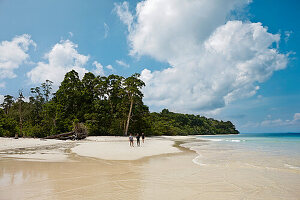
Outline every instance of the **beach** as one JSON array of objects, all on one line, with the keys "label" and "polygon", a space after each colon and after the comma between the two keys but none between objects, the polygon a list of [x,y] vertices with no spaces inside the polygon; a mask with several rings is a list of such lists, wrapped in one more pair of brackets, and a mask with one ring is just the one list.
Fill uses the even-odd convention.
[{"label": "beach", "polygon": [[[108,137],[89,137],[85,140],[75,141],[46,140],[21,138],[17,140],[6,138],[0,138],[0,199],[148,199],[248,199],[300,199],[300,172],[298,168],[299,160],[280,155],[274,157],[256,151],[244,151],[211,141],[200,139],[194,136],[158,137],[146,137],[145,144],[141,143],[141,147],[129,147],[128,137]],[[294,167],[285,166],[278,162],[279,158]]]}]

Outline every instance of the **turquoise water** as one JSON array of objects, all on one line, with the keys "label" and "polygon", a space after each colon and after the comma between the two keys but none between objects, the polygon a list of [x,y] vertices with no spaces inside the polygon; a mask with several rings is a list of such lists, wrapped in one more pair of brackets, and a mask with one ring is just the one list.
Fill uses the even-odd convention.
[{"label": "turquoise water", "polygon": [[216,142],[220,144],[229,145],[234,148],[237,149],[256,151],[262,152],[274,155],[290,156],[300,158],[300,133],[259,133],[261,134],[253,133],[242,133],[244,134],[232,135],[202,136],[198,136],[199,138]]}]

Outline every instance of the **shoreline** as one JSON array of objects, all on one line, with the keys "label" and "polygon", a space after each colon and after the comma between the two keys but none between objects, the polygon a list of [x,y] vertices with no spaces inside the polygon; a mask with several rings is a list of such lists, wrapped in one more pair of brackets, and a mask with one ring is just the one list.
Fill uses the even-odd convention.
[{"label": "shoreline", "polygon": [[16,140],[13,138],[0,138],[0,159],[15,159],[27,161],[56,162],[72,161],[71,155],[74,154],[77,156],[87,157],[106,160],[136,160],[159,155],[168,154],[174,154],[183,152],[183,148],[176,144],[177,141],[182,141],[190,138],[189,136],[175,137],[170,136],[164,137],[147,137],[144,144],[141,142],[141,147],[136,147],[136,140],[135,142],[135,147],[129,147],[128,137],[110,136],[90,136],[83,140],[73,141],[69,140],[65,141],[52,139],[22,138]]}]

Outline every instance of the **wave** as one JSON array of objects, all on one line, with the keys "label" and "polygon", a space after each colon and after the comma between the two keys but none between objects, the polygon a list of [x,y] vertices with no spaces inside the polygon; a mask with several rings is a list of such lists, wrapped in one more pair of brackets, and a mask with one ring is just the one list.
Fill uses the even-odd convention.
[{"label": "wave", "polygon": [[193,159],[192,162],[196,164],[201,166],[205,166],[207,164],[201,163],[200,158],[203,156],[199,155]]},{"label": "wave", "polygon": [[204,157],[200,154],[198,149],[196,148],[203,145],[203,143],[199,142],[189,142],[191,143],[186,143],[179,145],[182,147],[187,148],[191,150],[196,152],[198,155],[191,161],[194,163],[200,166],[204,166],[207,165],[201,162],[201,158],[202,158]]},{"label": "wave", "polygon": [[235,139],[223,139],[209,138],[205,138],[205,140],[217,142],[223,142],[221,141],[232,142],[244,142],[247,140]]},{"label": "wave", "polygon": [[285,167],[292,169],[300,169],[300,167],[295,166],[287,164],[284,164]]},{"label": "wave", "polygon": [[225,140],[223,139],[218,139],[208,138],[204,138],[205,140],[218,142],[223,141]]},{"label": "wave", "polygon": [[225,140],[225,141],[234,142],[244,142],[246,140],[233,139],[229,140]]}]

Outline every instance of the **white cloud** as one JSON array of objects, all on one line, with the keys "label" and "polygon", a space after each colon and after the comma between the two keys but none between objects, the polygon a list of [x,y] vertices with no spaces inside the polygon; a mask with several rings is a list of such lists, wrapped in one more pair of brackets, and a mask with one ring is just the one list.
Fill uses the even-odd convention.
[{"label": "white cloud", "polygon": [[293,119],[293,121],[300,121],[300,113],[295,113]]},{"label": "white cloud", "polygon": [[14,78],[17,76],[14,72],[15,69],[19,68],[19,66],[25,63],[29,57],[27,53],[29,49],[30,45],[35,47],[36,45],[32,39],[31,41],[31,36],[27,34],[25,34],[18,36],[14,37],[11,41],[2,41],[0,44],[0,79],[9,78]]},{"label": "white cloud", "polygon": [[80,77],[82,78],[84,74],[88,72],[84,67],[89,59],[89,56],[82,55],[77,52],[78,45],[73,43],[69,40],[61,40],[59,43],[55,44],[51,50],[44,57],[48,60],[45,62],[38,62],[36,67],[26,74],[33,83],[40,83],[49,80],[53,81],[56,86],[60,84],[63,79],[65,74],[70,71],[74,70],[78,72]]},{"label": "white cloud", "polygon": [[98,61],[94,61],[93,64],[93,65],[97,68],[92,71],[95,75],[105,76],[103,75],[105,75],[104,70],[102,64],[97,62]]},{"label": "white cloud", "polygon": [[133,16],[129,11],[129,5],[127,1],[126,3],[126,1],[121,4],[116,4],[118,3],[113,4],[115,5],[115,11],[118,15],[123,23],[127,25],[128,29],[129,32],[131,30],[131,26],[133,22]]},{"label": "white cloud", "polygon": [[[97,75],[104,76],[105,76],[105,73],[104,68],[102,64],[97,62],[98,61],[94,61],[93,64],[95,67],[96,65],[96,69],[91,71],[93,72],[93,73]],[[113,67],[111,66],[113,65],[108,65],[106,66],[105,67],[105,68],[111,70],[111,71],[115,71]]]},{"label": "white cloud", "polygon": [[106,68],[112,71],[115,71],[113,67],[111,66],[113,65],[107,65]]},{"label": "white cloud", "polygon": [[5,88],[5,84],[6,86],[5,82],[0,82],[0,88]]},{"label": "white cloud", "polygon": [[260,123],[258,122],[254,122],[248,121],[248,122],[240,126],[243,128],[247,128],[251,127],[251,128],[255,127],[255,128],[260,126]]},{"label": "white cloud", "polygon": [[4,100],[4,95],[1,95],[0,93],[0,104],[2,104]]},{"label": "white cloud", "polygon": [[295,113],[293,117],[293,119],[289,120],[290,119],[286,120],[278,119],[270,120],[272,119],[265,120],[261,122],[261,126],[271,127],[275,126],[275,127],[279,126],[296,125],[300,125],[300,113]]},{"label": "white cloud", "polygon": [[68,32],[70,37],[73,37],[74,34],[72,32]]},{"label": "white cloud", "polygon": [[130,54],[139,56],[148,55],[160,61],[168,62],[170,67],[161,71],[152,72],[145,68],[141,73],[141,77],[146,83],[144,90],[146,103],[151,106],[160,107],[167,107],[174,111],[186,112],[205,111],[213,112],[217,111],[236,99],[248,97],[254,95],[259,88],[259,84],[269,78],[275,70],[285,69],[287,62],[287,56],[279,53],[272,45],[279,42],[281,35],[268,33],[267,28],[263,27],[261,23],[256,23],[226,20],[231,11],[238,9],[248,4],[249,0],[230,0],[226,1],[220,0],[185,1],[177,0],[146,0],[137,4],[135,16],[129,13],[128,5],[125,1],[122,5],[116,5],[117,13],[122,21],[129,27],[128,39],[131,49]]},{"label": "white cloud", "polygon": [[291,31],[286,31],[284,32],[285,38],[284,39],[286,43],[287,43],[290,37],[293,32]]},{"label": "white cloud", "polygon": [[121,60],[116,60],[116,63],[121,66],[128,68],[129,68],[129,64],[128,64]]},{"label": "white cloud", "polygon": [[108,36],[109,31],[109,27],[105,22],[104,25],[104,38],[107,38]]}]

